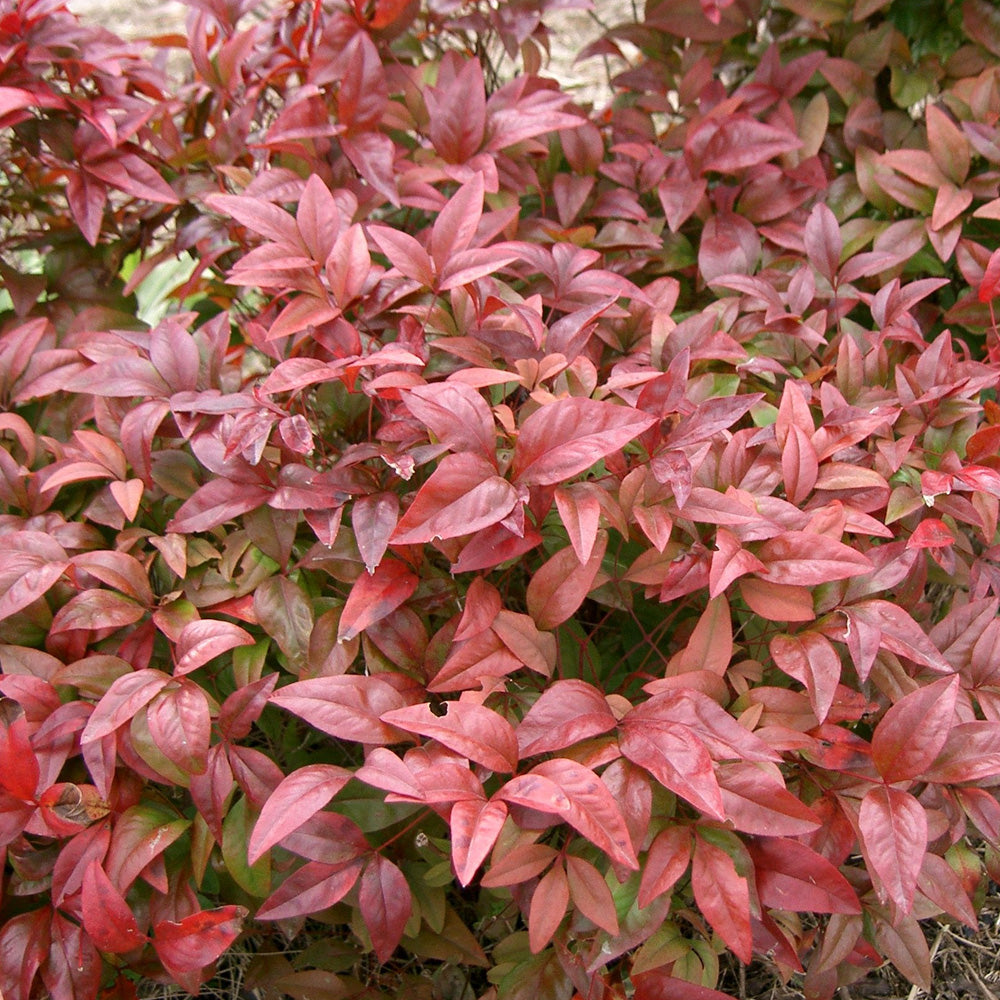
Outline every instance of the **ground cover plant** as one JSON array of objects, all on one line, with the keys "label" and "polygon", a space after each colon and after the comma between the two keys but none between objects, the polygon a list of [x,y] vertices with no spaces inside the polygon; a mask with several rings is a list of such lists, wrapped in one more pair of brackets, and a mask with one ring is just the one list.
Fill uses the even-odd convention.
[{"label": "ground cover plant", "polygon": [[704,1000],[720,997],[720,961],[758,962],[822,1000],[889,960],[915,986],[931,989],[924,917],[972,926],[1000,859],[1000,547],[1000,346],[993,308],[1000,288],[1000,18],[987,0],[652,0],[582,53],[611,67],[614,101],[585,108],[544,73],[548,18],[563,2],[191,2],[186,31],[138,47],[77,19],[60,0],[0,0],[0,397],[0,837],[5,859],[0,916],[0,988],[7,999],[133,997],[140,979],[199,991],[235,948],[249,958],[244,980],[268,996]]}]

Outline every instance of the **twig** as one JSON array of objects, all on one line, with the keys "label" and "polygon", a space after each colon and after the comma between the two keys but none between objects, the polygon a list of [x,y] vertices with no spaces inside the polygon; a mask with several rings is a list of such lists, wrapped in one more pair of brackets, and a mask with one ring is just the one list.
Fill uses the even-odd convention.
[{"label": "twig", "polygon": [[995,950],[984,946],[973,940],[956,934],[948,928],[947,930],[948,935],[963,947],[968,947],[979,951],[991,956],[994,960],[998,956]]},{"label": "twig", "polygon": [[984,1000],[1000,1000],[995,993],[980,976],[966,955],[960,949],[956,951],[956,956],[976,984],[983,999]]}]

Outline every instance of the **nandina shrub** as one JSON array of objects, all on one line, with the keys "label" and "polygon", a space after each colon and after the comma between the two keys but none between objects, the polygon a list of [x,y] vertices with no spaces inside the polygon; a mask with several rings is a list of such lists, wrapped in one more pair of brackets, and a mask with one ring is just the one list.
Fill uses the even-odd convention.
[{"label": "nandina shrub", "polygon": [[139,975],[199,990],[230,945],[253,955],[247,980],[289,996],[719,997],[720,956],[763,960],[822,999],[886,960],[927,989],[931,959],[918,920],[943,914],[974,927],[981,898],[1000,843],[997,523],[1000,493],[995,296],[1000,289],[997,52],[994,11],[982,0],[951,4],[931,28],[913,1],[649,2],[639,23],[614,27],[590,51],[621,63],[608,108],[581,108],[539,69],[552,4],[292,4],[263,14],[240,2],[192,3],[185,36],[155,39],[166,61],[79,22],[56,0],[0,1],[0,147],[3,157],[0,514],[0,835],[6,858],[0,949],[0,985],[6,997],[132,995]]}]

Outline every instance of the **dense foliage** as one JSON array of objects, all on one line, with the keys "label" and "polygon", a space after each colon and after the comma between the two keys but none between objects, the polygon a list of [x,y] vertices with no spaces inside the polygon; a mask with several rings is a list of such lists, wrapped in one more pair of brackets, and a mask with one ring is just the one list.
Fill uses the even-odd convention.
[{"label": "dense foliage", "polygon": [[0,987],[6,999],[132,997],[140,975],[198,990],[230,947],[253,955],[247,977],[277,997],[712,1000],[723,954],[766,962],[822,1000],[886,960],[927,989],[931,962],[918,920],[942,913],[974,927],[988,872],[1000,871],[1000,538],[1000,342],[991,310],[1000,286],[1000,15],[988,0],[649,0],[635,22],[613,27],[583,54],[613,67],[613,102],[583,108],[543,70],[554,0],[325,1],[192,0],[185,35],[154,39],[157,55],[80,21],[58,0],[0,0],[0,534],[0,839],[6,859],[0,915]]}]

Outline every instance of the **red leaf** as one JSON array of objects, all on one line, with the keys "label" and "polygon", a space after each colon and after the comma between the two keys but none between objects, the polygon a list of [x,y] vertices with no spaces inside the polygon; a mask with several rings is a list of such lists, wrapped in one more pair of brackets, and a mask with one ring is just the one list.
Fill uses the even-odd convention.
[{"label": "red leaf", "polygon": [[804,227],[803,238],[805,248],[809,261],[823,277],[832,284],[839,268],[841,255],[843,251],[843,241],[838,223],[831,209],[824,203],[818,203],[812,209]]},{"label": "red leaf", "polygon": [[733,1000],[730,995],[681,979],[670,976],[658,969],[631,976],[635,988],[634,1000]]},{"label": "red leaf", "polygon": [[250,729],[260,716],[278,681],[278,674],[268,674],[259,680],[236,689],[222,704],[219,714],[219,730],[226,739],[235,743],[241,740],[250,733]]},{"label": "red leaf", "polygon": [[605,456],[622,450],[625,445],[657,422],[657,417],[607,402],[580,397],[571,397],[556,400],[531,414],[521,428],[515,449],[512,470],[515,481],[527,485],[544,485],[561,483],[588,469]]},{"label": "red leaf", "polygon": [[203,773],[206,767],[211,731],[210,711],[206,695],[198,685],[188,681],[182,683],[176,689],[168,690],[157,695],[147,708],[146,719],[152,739],[167,758],[183,771],[190,774]]},{"label": "red leaf", "polygon": [[263,806],[248,844],[248,860],[252,865],[272,846],[297,829],[330,801],[354,775],[344,768],[327,764],[314,764],[297,769],[282,780]]},{"label": "red leaf", "polygon": [[337,738],[372,744],[387,744],[400,742],[408,739],[404,732],[381,721],[381,715],[391,710],[405,707],[408,701],[388,682],[377,676],[340,675],[310,679],[294,683],[278,690],[270,698],[270,702],[297,715],[318,729]]},{"label": "red leaf", "polygon": [[932,973],[929,949],[922,927],[914,916],[906,914],[896,914],[891,924],[887,916],[875,920],[875,943],[879,951],[889,958],[903,976],[930,995],[932,991]]},{"label": "red leaf", "polygon": [[1000,730],[995,721],[976,721],[955,725],[949,733],[945,745],[937,758],[921,777],[942,784],[982,781],[1000,774]]},{"label": "red leaf", "polygon": [[381,963],[388,961],[400,940],[412,909],[411,891],[405,876],[397,866],[380,854],[375,854],[362,873],[359,890],[359,904],[362,917],[369,932],[376,955]]},{"label": "red leaf", "polygon": [[607,546],[608,534],[602,531],[598,535],[589,559],[585,564],[581,564],[573,547],[569,546],[557,552],[531,575],[525,596],[528,610],[540,630],[551,630],[571,617],[578,609],[593,587]]},{"label": "red leaf", "polygon": [[[167,812],[164,807],[145,802],[127,809],[119,815],[113,829],[112,838],[104,864],[104,870],[114,886],[124,893],[140,874],[149,870],[150,866],[190,827],[190,820],[176,817],[176,813]],[[161,891],[166,892],[165,884]]]},{"label": "red leaf", "polygon": [[981,303],[989,303],[1000,294],[1000,247],[991,254],[978,290],[978,298]]},{"label": "red leaf", "polygon": [[909,913],[912,907],[914,892],[926,849],[928,830],[927,816],[923,806],[910,793],[888,786],[877,786],[868,791],[862,801],[858,820],[862,847],[870,870],[877,877],[880,897],[891,899],[903,913]]},{"label": "red leaf", "polygon": [[418,544],[467,535],[501,522],[512,512],[519,501],[518,492],[508,481],[497,475],[495,468],[486,460],[471,452],[461,452],[443,458],[403,516],[391,538],[392,545]]},{"label": "red leaf", "polygon": [[818,817],[808,806],[789,792],[776,774],[749,763],[733,762],[719,765],[717,775],[727,818],[737,830],[765,836],[796,836],[814,831],[820,824]]},{"label": "red leaf", "polygon": [[698,909],[741,961],[748,964],[752,961],[753,948],[750,915],[749,886],[746,878],[738,873],[733,860],[725,851],[698,835],[695,839],[695,848],[692,862],[691,883]]},{"label": "red leaf", "polygon": [[676,723],[658,723],[654,726],[644,721],[630,720],[630,714],[623,719],[619,742],[621,751],[627,758],[646,770],[664,786],[689,802],[711,818],[721,821],[725,819],[725,809],[708,748],[686,727]]},{"label": "red leaf", "polygon": [[126,953],[142,946],[147,940],[146,935],[140,932],[134,915],[122,896],[111,882],[98,861],[94,860],[89,865],[84,875],[82,890],[82,909],[84,926],[91,939],[100,951],[116,954]]},{"label": "red leaf", "polygon": [[449,817],[452,860],[456,875],[461,885],[467,886],[477,870],[492,849],[508,814],[507,805],[501,801],[485,801],[474,799],[468,799],[453,803]]},{"label": "red leaf", "polygon": [[210,530],[264,505],[272,495],[272,491],[261,486],[214,477],[184,502],[167,526],[167,531],[186,535]]},{"label": "red leaf", "polygon": [[873,566],[866,556],[852,548],[827,536],[805,531],[785,531],[780,535],[764,542],[757,554],[767,568],[765,577],[769,582],[790,585],[814,586],[863,574],[872,570]]},{"label": "red leaf", "polygon": [[574,550],[580,563],[586,563],[589,559],[596,541],[600,515],[599,487],[589,483],[579,483],[557,487],[555,493],[555,503]]},{"label": "red leaf", "polygon": [[315,861],[308,862],[286,879],[278,889],[261,905],[256,914],[256,919],[271,920],[283,920],[306,915],[324,910],[338,902],[348,893],[357,881],[361,870],[362,862],[359,856],[351,859],[333,864]]},{"label": "red leaf", "polygon": [[938,518],[925,518],[917,526],[908,539],[906,545],[906,549],[943,548],[952,545],[956,540],[954,534],[945,522]]},{"label": "red leaf", "polygon": [[523,843],[514,847],[495,860],[489,870],[484,874],[481,884],[487,888],[502,886],[513,886],[530,880],[536,877],[558,857],[558,852],[547,844]]},{"label": "red leaf", "polygon": [[433,148],[448,164],[464,164],[479,151],[484,138],[486,122],[486,99],[482,68],[478,59],[467,59],[460,70],[447,85],[425,87],[424,97],[430,118],[428,129]]},{"label": "red leaf", "polygon": [[560,816],[593,844],[605,852],[616,863],[633,870],[637,869],[638,865],[623,818],[610,791],[589,768],[567,758],[555,758],[539,764],[527,774],[513,778],[496,793],[496,797]]},{"label": "red leaf", "polygon": [[115,680],[97,705],[81,735],[81,744],[99,740],[113,732],[120,726],[127,722],[156,696],[172,680],[169,676],[157,670],[146,669],[123,675]]},{"label": "red leaf", "polygon": [[337,110],[339,121],[348,127],[349,134],[374,130],[378,125],[388,99],[384,68],[377,48],[366,32],[356,32],[349,40],[340,58],[343,69],[337,94]]},{"label": "red leaf", "polygon": [[[483,173],[476,172],[473,177],[456,191],[441,210],[433,226],[429,244],[430,254],[440,272],[449,265],[454,257],[467,249],[474,238],[482,216],[484,189]],[[477,73],[470,59],[459,75],[472,76],[473,87]],[[464,104],[468,97],[467,93],[463,97],[463,119],[467,113],[467,108]]]},{"label": "red leaf", "polygon": [[721,118],[706,118],[702,124],[691,131],[685,146],[685,154],[695,173],[737,173],[750,166],[764,163],[781,154],[801,147],[802,141],[793,133],[784,128],[763,122],[745,113],[737,113]]},{"label": "red leaf", "polygon": [[44,595],[59,579],[71,564],[68,560],[45,562],[18,575],[0,596],[0,622],[22,610]]},{"label": "red leaf", "polygon": [[762,905],[776,909],[802,912],[860,914],[862,910],[856,894],[850,883],[830,861],[799,842],[791,839],[766,837],[751,843],[748,848],[755,867],[757,889]]},{"label": "red leaf", "polygon": [[470,451],[496,465],[496,433],[492,412],[480,393],[462,382],[438,382],[415,387],[405,394],[404,401],[407,408],[439,441],[455,452]]},{"label": "red leaf", "polygon": [[444,292],[465,285],[494,273],[506,265],[520,258],[521,254],[520,249],[504,249],[516,244],[499,244],[491,247],[477,248],[462,251],[451,258],[442,270],[437,285],[438,292]]},{"label": "red leaf", "polygon": [[609,731],[615,727],[616,720],[603,694],[596,688],[584,681],[571,679],[556,681],[547,687],[523,718],[516,731],[516,735],[521,759],[539,754],[557,751]]},{"label": "red leaf", "polygon": [[[944,673],[952,673],[952,668],[905,609],[886,600],[867,600],[841,608],[850,623],[847,643],[860,673],[866,679],[870,666],[879,646],[931,669]],[[868,669],[862,670],[857,660],[856,650],[862,642],[867,643],[867,653],[871,658],[865,657]]]},{"label": "red leaf", "polygon": [[50,922],[54,913],[50,907],[43,906],[15,916],[7,921],[0,932],[0,988],[7,1000],[29,1000],[34,995],[32,986],[39,968],[45,960],[50,947]]},{"label": "red leaf", "polygon": [[380,225],[369,226],[368,234],[375,242],[396,270],[427,288],[433,287],[435,279],[435,271],[431,258],[423,247],[415,238],[404,232]]},{"label": "red leaf", "polygon": [[820,723],[825,722],[834,700],[841,675],[841,661],[831,642],[818,632],[808,631],[793,636],[783,635],[776,636],[770,643],[770,651],[775,663],[788,675],[801,683],[806,687],[814,713]]},{"label": "red leaf", "polygon": [[669,891],[686,871],[691,857],[692,841],[690,828],[678,824],[670,826],[660,832],[652,842],[642,868],[642,875],[637,900],[640,908],[645,908],[657,897]]},{"label": "red leaf", "polygon": [[174,975],[178,973],[197,972],[217,959],[233,943],[240,933],[247,911],[243,906],[230,905],[211,910],[195,912],[178,922],[164,920],[157,923],[154,928],[153,944],[157,954],[167,971]]},{"label": "red leaf", "polygon": [[[56,911],[51,918],[51,943],[47,961],[42,968],[42,978],[50,996],[64,998],[68,1000],[87,1000],[99,994],[102,971],[102,962],[97,950],[89,938],[85,930]],[[7,995],[11,1000],[15,1000],[15,994],[11,991]]]},{"label": "red leaf", "polygon": [[253,645],[254,639],[246,630],[232,623],[219,620],[200,620],[191,622],[184,626],[176,644],[174,675],[179,676],[189,673],[202,666],[223,653],[240,646]]},{"label": "red leaf", "polygon": [[565,860],[566,870],[571,898],[580,912],[612,936],[618,936],[619,927],[614,900],[610,889],[605,879],[591,863],[575,855],[566,855]]},{"label": "red leaf", "polygon": [[349,641],[369,627],[385,618],[407,601],[417,589],[420,580],[404,563],[392,558],[384,558],[372,574],[362,573],[355,582],[342,611],[338,628],[338,642]]},{"label": "red leaf", "polygon": [[955,708],[959,685],[957,676],[943,678],[904,696],[887,711],[876,727],[871,740],[873,760],[884,780],[889,783],[910,779],[926,771],[936,759],[945,745],[954,723]]},{"label": "red leaf", "polygon": [[477,576],[472,580],[466,593],[465,604],[458,627],[453,637],[453,642],[462,642],[481,634],[494,623],[502,608],[502,599],[499,591],[482,577]]},{"label": "red leaf", "polygon": [[518,759],[518,747],[514,731],[509,722],[495,711],[473,702],[453,701],[444,703],[444,715],[435,715],[429,702],[383,713],[382,721],[398,728],[433,739],[459,754],[495,772],[514,772]]},{"label": "red leaf", "polygon": [[537,954],[549,943],[565,916],[570,897],[569,883],[564,868],[557,863],[539,882],[533,893],[528,915],[529,945],[532,953]]},{"label": "red leaf", "polygon": [[399,499],[395,493],[383,492],[356,498],[352,510],[352,525],[359,551],[368,573],[372,574],[380,562],[386,550],[390,536],[396,527],[399,516]]},{"label": "red leaf", "polygon": [[102,589],[91,589],[78,593],[62,606],[53,619],[49,631],[50,635],[75,630],[115,629],[133,624],[144,616],[145,608],[129,598],[116,592]]},{"label": "red leaf", "polygon": [[28,723],[24,715],[20,715],[5,726],[0,725],[0,785],[16,798],[26,802],[34,802],[40,775],[39,764],[29,738]]}]

